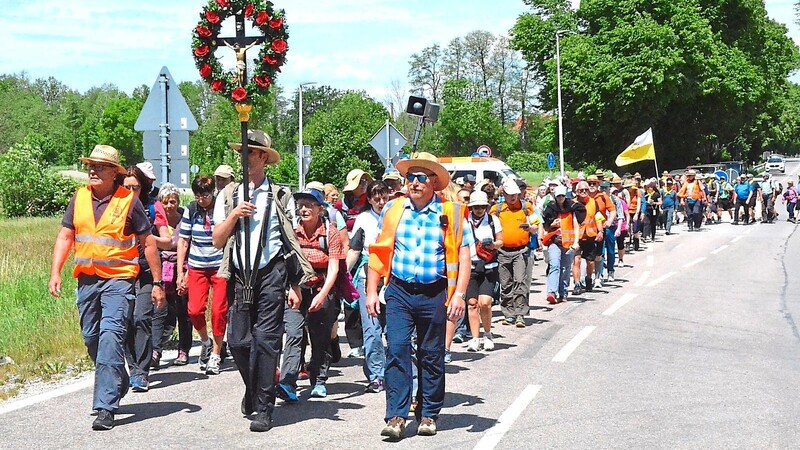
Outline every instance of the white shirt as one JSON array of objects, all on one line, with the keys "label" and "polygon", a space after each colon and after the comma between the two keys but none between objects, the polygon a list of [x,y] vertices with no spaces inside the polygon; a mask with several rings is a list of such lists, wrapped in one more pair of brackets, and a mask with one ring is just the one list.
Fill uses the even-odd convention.
[{"label": "white shirt", "polygon": [[[499,219],[495,216],[491,215],[487,212],[482,218],[477,228],[473,228],[475,237],[475,245],[470,245],[471,260],[476,263],[479,259],[476,249],[476,245],[485,239],[490,239],[495,240],[495,235],[492,234],[492,229],[488,220],[491,219],[494,225],[494,232],[498,233],[502,232],[502,226]],[[490,269],[498,266],[497,262],[490,263],[486,262],[485,268]],[[472,227],[473,219],[472,213],[470,213],[467,221]]]},{"label": "white shirt", "polygon": [[[251,268],[260,269],[264,267],[276,256],[282,251],[282,241],[280,223],[277,212],[277,206],[273,204],[270,211],[266,244],[263,248],[261,258],[257,266],[255,260],[264,221],[268,196],[270,192],[269,180],[265,178],[264,182],[256,190],[250,189],[250,202],[256,205],[254,215],[249,219],[250,229],[250,254]],[[215,223],[221,224],[226,218],[224,201],[221,199],[216,202],[213,218]],[[239,237],[241,244],[238,250],[242,261],[245,261],[243,219],[240,218]],[[243,186],[239,184],[237,202],[242,202],[244,198]],[[294,199],[290,197],[289,204],[286,209],[290,212],[294,210]],[[234,267],[239,268],[239,257],[232,257]],[[273,203],[279,200],[273,199]]]},{"label": "white shirt", "polygon": [[380,231],[378,226],[380,214],[375,212],[370,206],[369,210],[361,213],[356,217],[351,235],[354,235],[361,228],[364,232],[364,237],[362,255],[369,255],[369,245],[376,241]]}]

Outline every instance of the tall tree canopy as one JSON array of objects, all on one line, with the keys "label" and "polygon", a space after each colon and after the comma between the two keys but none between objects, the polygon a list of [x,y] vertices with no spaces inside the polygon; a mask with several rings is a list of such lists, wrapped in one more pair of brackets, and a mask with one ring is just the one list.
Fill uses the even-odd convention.
[{"label": "tall tree canopy", "polygon": [[578,11],[572,11],[567,0],[524,0],[533,10],[519,18],[512,31],[512,43],[529,63],[534,77],[544,85],[539,98],[546,109],[556,109],[555,31],[568,30],[561,40],[561,67],[565,144],[572,159],[609,165],[617,154],[639,134],[651,126],[654,130],[658,157],[665,165],[677,166],[729,157],[754,159],[764,134],[753,132],[763,114],[778,118],[785,103],[774,100],[788,92],[788,75],[800,66],[800,56],[785,27],[769,18],[761,0],[583,0]]}]

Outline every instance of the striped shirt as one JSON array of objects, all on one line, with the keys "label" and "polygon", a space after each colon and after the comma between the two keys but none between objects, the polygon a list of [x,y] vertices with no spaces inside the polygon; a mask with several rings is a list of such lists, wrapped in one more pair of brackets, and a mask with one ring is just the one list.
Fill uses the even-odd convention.
[{"label": "striped shirt", "polygon": [[[391,266],[391,275],[407,282],[429,284],[446,277],[445,266],[445,254],[443,230],[440,217],[443,213],[442,201],[438,196],[434,196],[431,202],[419,211],[415,209],[410,199],[406,197],[393,200],[384,207],[380,220],[379,228],[382,227],[384,214],[395,201],[403,201],[405,209],[397,228],[395,239],[395,248]],[[462,219],[462,247],[473,245],[474,241],[471,229],[466,219]]]},{"label": "striped shirt", "polygon": [[223,250],[215,248],[212,243],[212,237],[214,226],[214,221],[210,210],[204,215],[199,206],[194,217],[189,217],[190,211],[188,207],[184,209],[180,225],[179,238],[188,240],[190,244],[188,255],[188,266],[193,269],[218,269],[221,263],[223,255]]}]

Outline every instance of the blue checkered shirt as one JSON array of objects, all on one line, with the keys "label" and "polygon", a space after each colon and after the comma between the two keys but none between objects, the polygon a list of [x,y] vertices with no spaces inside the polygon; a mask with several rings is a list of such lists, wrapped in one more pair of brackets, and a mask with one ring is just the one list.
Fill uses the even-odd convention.
[{"label": "blue checkered shirt", "polygon": [[[382,227],[384,214],[395,201],[403,201],[405,209],[396,231],[394,255],[391,264],[391,275],[406,282],[430,284],[446,277],[445,264],[445,252],[443,240],[443,229],[441,224],[440,217],[443,213],[442,201],[438,196],[434,196],[433,200],[421,210],[415,210],[410,199],[406,198],[399,198],[388,203],[384,208],[380,218],[379,228]],[[463,219],[462,230],[462,247],[473,245],[474,239],[466,219]]]}]

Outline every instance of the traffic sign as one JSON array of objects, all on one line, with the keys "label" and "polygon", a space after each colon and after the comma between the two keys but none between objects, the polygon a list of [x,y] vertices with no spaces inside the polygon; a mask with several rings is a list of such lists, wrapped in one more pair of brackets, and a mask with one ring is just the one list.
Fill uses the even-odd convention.
[{"label": "traffic sign", "polygon": [[548,169],[550,170],[554,169],[556,160],[554,154],[550,151],[547,155],[547,161]]},{"label": "traffic sign", "polygon": [[369,143],[377,152],[386,168],[393,167],[393,160],[400,153],[407,142],[407,140],[393,124],[387,120],[383,127],[376,132],[369,142]]},{"label": "traffic sign", "polygon": [[715,175],[721,179],[721,180],[726,181],[728,180],[728,175],[725,171],[719,170],[713,173],[715,174]]},{"label": "traffic sign", "polygon": [[134,125],[135,131],[160,131],[163,123],[163,112],[167,111],[167,123],[171,130],[197,131],[198,124],[187,104],[177,85],[165,65],[161,70]]},{"label": "traffic sign", "polygon": [[476,153],[480,154],[482,156],[487,157],[491,157],[492,155],[492,151],[490,147],[486,145],[481,145],[476,149]]}]

